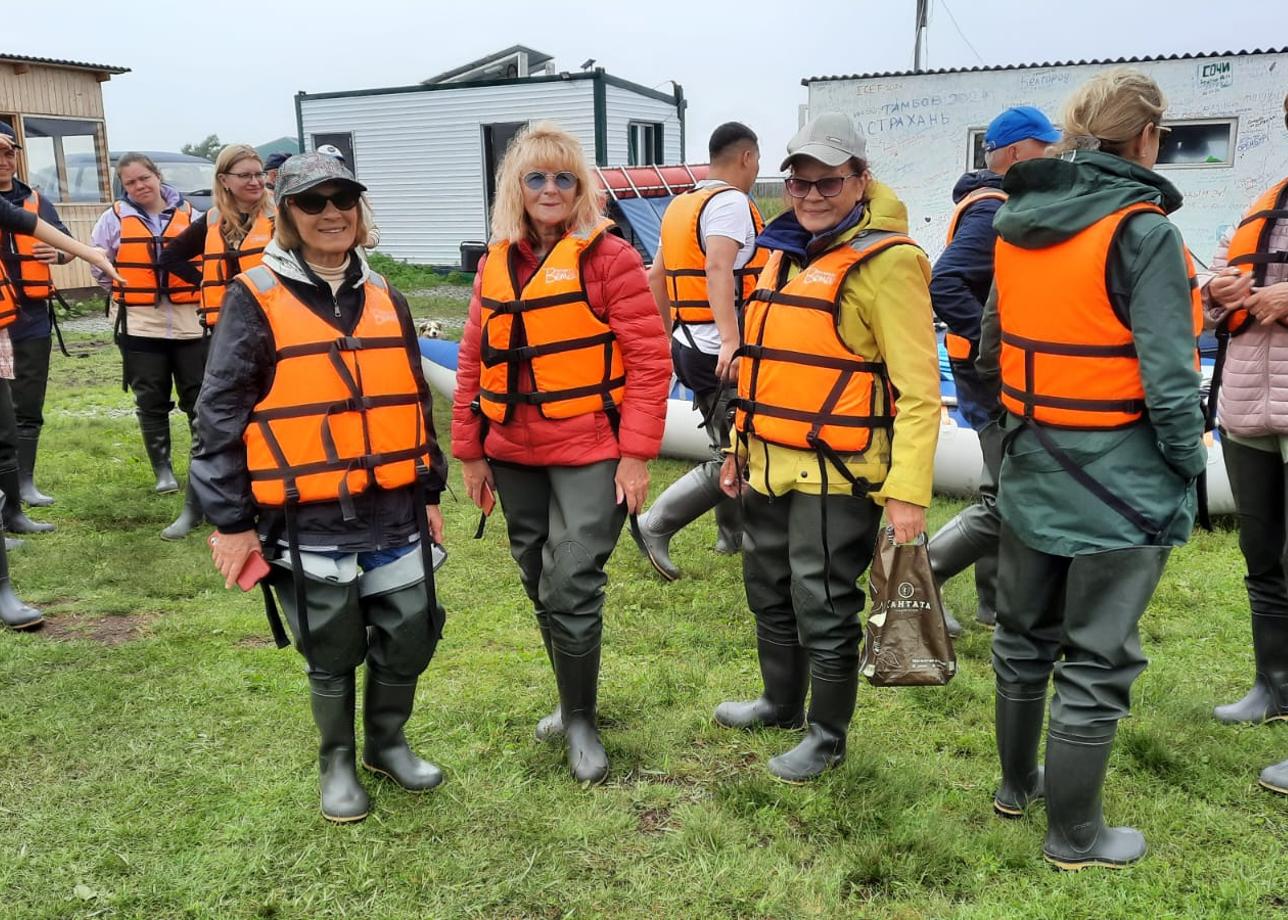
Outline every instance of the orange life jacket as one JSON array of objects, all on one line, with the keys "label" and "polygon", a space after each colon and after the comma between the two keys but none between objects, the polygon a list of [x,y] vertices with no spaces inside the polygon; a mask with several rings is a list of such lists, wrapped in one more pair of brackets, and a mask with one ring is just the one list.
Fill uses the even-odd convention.
[{"label": "orange life jacket", "polygon": [[402,325],[385,280],[373,273],[365,284],[362,314],[351,334],[346,336],[310,309],[262,264],[239,276],[255,298],[268,323],[276,350],[276,363],[270,391],[255,405],[243,435],[253,496],[258,505],[278,507],[298,503],[345,501],[372,488],[394,489],[415,484],[419,468],[430,469],[429,443],[420,388],[420,368],[411,361]]},{"label": "orange life jacket", "polygon": [[[714,322],[707,289],[705,244],[701,232],[701,217],[706,207],[717,195],[733,188],[725,183],[693,189],[675,198],[663,214],[660,233],[662,260],[674,323],[710,324]],[[736,307],[742,307],[746,299],[755,288],[757,279],[768,259],[768,250],[753,247],[752,255],[744,267],[734,270]],[[756,233],[763,231],[764,222],[754,202],[747,198]]]},{"label": "orange life jacket", "polygon": [[[998,238],[996,252],[996,280],[1001,337],[1002,404],[1013,414],[1053,427],[1104,431],[1129,426],[1142,419],[1145,408],[1145,394],[1132,333],[1116,313],[1106,285],[1107,267],[1118,235],[1128,217],[1144,212],[1165,213],[1156,204],[1136,203],[1116,211],[1060,243],[1038,249],[1024,249]],[[1202,330],[1202,309],[1191,257],[1186,249],[1185,258],[1190,278],[1192,329],[1196,337]]]},{"label": "orange life jacket", "polygon": [[[958,202],[950,218],[946,234],[946,246],[952,243],[961,219],[969,208],[983,200],[996,200],[1004,202],[1008,199],[1007,193],[999,189],[988,187],[981,187],[970,192]],[[974,349],[971,340],[950,331],[945,336],[945,347],[950,358],[963,361],[970,359]]]},{"label": "orange life jacket", "polygon": [[[1284,178],[1254,202],[1237,227],[1228,247],[1227,258],[1229,265],[1254,274],[1254,283],[1258,286],[1265,286],[1266,266],[1273,263],[1288,263],[1288,252],[1271,250],[1268,244],[1275,220],[1288,220],[1288,178]],[[1236,309],[1228,314],[1222,322],[1223,329],[1233,336],[1246,330],[1253,319],[1246,309]]]},{"label": "orange life jacket", "polygon": [[238,247],[229,247],[222,233],[220,212],[213,207],[206,215],[207,229],[202,264],[201,305],[197,310],[199,320],[204,328],[212,328],[218,321],[219,311],[228,281],[238,273],[231,270],[235,258],[241,273],[261,264],[264,249],[272,239],[274,230],[274,216],[260,213]]},{"label": "orange life jacket", "polygon": [[[589,305],[582,272],[585,256],[613,223],[605,219],[586,233],[569,233],[554,246],[528,283],[518,290],[513,263],[514,249],[507,240],[491,244],[481,280],[481,329],[480,408],[490,421],[501,423],[511,420],[516,403],[535,404],[547,419],[567,418],[601,410],[613,415],[624,396],[625,374],[620,347],[609,325],[596,316]],[[524,392],[524,367],[530,370],[532,391]]]},{"label": "orange life jacket", "polygon": [[157,306],[163,293],[172,303],[185,304],[198,302],[199,297],[198,286],[157,270],[161,250],[166,242],[177,236],[191,224],[191,206],[185,201],[174,209],[160,236],[155,236],[141,217],[134,214],[122,214],[122,204],[119,200],[112,206],[120,222],[120,239],[114,265],[125,280],[124,285],[116,281],[113,286],[116,302],[131,306]]},{"label": "orange life jacket", "polygon": [[840,305],[846,278],[870,258],[894,246],[917,244],[904,234],[870,230],[829,251],[802,268],[793,278],[786,279],[788,265],[781,252],[773,252],[745,309],[735,424],[738,432],[791,448],[815,450],[837,461],[837,454],[863,452],[870,444],[873,429],[891,427],[895,412],[893,393],[880,356],[856,354],[842,339],[838,330]]},{"label": "orange life jacket", "polygon": [[[51,267],[35,258],[35,247],[39,242],[33,235],[13,233],[9,235],[12,249],[17,258],[18,277],[10,279],[19,298],[30,301],[39,301],[48,299],[53,293]],[[39,194],[33,190],[23,202],[23,209],[33,214],[39,215]]]},{"label": "orange life jacket", "polygon": [[19,309],[14,289],[4,264],[0,261],[0,329],[6,328],[16,321]]}]

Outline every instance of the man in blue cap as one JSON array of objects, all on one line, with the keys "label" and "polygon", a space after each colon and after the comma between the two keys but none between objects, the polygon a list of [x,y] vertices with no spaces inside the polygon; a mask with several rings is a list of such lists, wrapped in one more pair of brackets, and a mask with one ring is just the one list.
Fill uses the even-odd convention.
[{"label": "man in blue cap", "polygon": [[[1007,108],[989,124],[984,140],[986,169],[964,173],[952,190],[956,208],[949,222],[946,247],[934,265],[930,287],[934,314],[950,328],[945,341],[951,363],[960,413],[979,434],[985,462],[981,480],[980,501],[953,518],[936,533],[929,546],[932,568],[940,584],[974,563],[979,601],[976,620],[986,626],[994,626],[999,519],[995,509],[996,482],[1002,447],[990,422],[996,410],[995,400],[984,390],[974,369],[980,332],[980,319],[993,282],[995,233],[992,220],[1007,195],[1002,189],[1004,175],[1015,163],[1045,155],[1048,146],[1060,139],[1060,133],[1040,110],[1029,105]],[[950,634],[959,635],[962,626],[947,614]]]}]

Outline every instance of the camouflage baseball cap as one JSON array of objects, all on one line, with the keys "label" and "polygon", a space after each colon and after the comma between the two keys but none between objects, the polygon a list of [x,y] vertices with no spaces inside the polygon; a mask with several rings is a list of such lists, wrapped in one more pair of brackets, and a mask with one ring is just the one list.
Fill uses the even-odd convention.
[{"label": "camouflage baseball cap", "polygon": [[366,191],[366,187],[357,181],[346,166],[334,158],[315,153],[306,153],[289,157],[279,170],[274,191],[275,201],[279,206],[284,198],[308,191],[327,182],[342,182],[355,187],[360,191]]}]

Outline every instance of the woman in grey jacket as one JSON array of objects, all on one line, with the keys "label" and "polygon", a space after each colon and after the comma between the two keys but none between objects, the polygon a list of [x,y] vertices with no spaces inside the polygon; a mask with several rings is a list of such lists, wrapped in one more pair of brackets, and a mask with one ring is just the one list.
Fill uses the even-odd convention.
[{"label": "woman in grey jacket", "polygon": [[[1260,723],[1288,718],[1288,584],[1284,560],[1288,544],[1288,357],[1288,219],[1288,178],[1282,179],[1261,195],[1236,226],[1224,235],[1212,264],[1213,272],[1202,290],[1209,321],[1217,325],[1218,335],[1225,339],[1219,389],[1216,397],[1224,457],[1238,512],[1241,548],[1247,567],[1246,584],[1251,610],[1255,677],[1251,690],[1239,701],[1215,708],[1215,716],[1224,723]],[[1265,769],[1260,781],[1268,788],[1288,795],[1288,765],[1287,761]],[[1288,129],[1288,100],[1285,96],[1285,125]]]}]

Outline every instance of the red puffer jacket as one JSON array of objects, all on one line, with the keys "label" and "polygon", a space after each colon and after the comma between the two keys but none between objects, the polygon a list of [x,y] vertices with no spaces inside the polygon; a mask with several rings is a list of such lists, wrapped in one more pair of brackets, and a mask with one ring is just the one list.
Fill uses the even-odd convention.
[{"label": "red puffer jacket", "polygon": [[[620,409],[620,425],[616,437],[606,414],[600,411],[566,419],[545,419],[537,406],[518,404],[511,422],[490,425],[485,446],[482,442],[481,417],[469,408],[479,392],[481,264],[475,283],[459,354],[452,428],[452,453],[460,461],[488,459],[534,466],[581,466],[624,455],[641,459],[656,458],[661,443],[671,376],[669,344],[638,253],[622,239],[608,233],[591,249],[584,264],[584,279],[591,310],[611,327],[620,345],[626,374],[625,394]],[[539,262],[526,240],[517,246],[518,283],[527,284]]]}]

